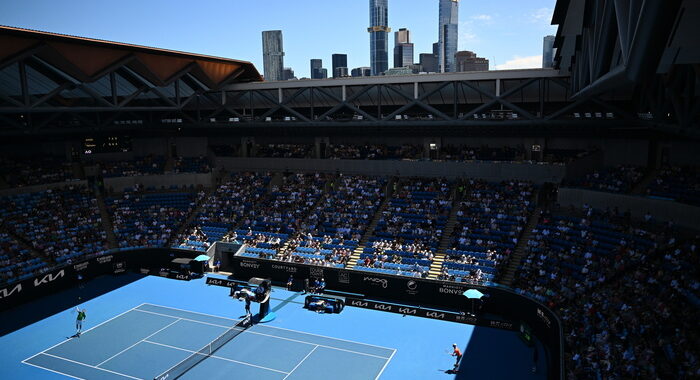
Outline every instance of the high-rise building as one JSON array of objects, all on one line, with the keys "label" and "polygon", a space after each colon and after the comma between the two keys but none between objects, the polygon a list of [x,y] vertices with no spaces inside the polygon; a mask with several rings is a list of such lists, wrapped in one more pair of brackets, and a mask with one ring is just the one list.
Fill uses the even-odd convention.
[{"label": "high-rise building", "polygon": [[456,68],[457,72],[484,71],[489,71],[489,62],[487,58],[477,57],[476,53],[469,51],[460,51],[455,54]]},{"label": "high-rise building", "polygon": [[405,28],[401,28],[399,31],[395,32],[394,63],[394,68],[402,67],[406,67],[414,63],[413,57],[414,53],[414,45],[410,41],[410,34],[409,30]]},{"label": "high-rise building", "polygon": [[459,0],[439,0],[439,48],[438,61],[440,72],[454,72],[456,68],[454,58],[457,51],[458,43],[458,10]]},{"label": "high-rise building", "polygon": [[543,41],[542,68],[553,68],[554,52],[554,48],[555,36],[549,35],[544,37]]},{"label": "high-rise building", "polygon": [[310,75],[311,79],[323,79],[321,69],[322,71],[322,60],[320,59],[311,59],[310,62]]},{"label": "high-rise building", "polygon": [[388,0],[370,0],[370,27],[367,29],[370,34],[370,64],[373,75],[380,75],[388,69],[388,34],[391,30],[388,26]]},{"label": "high-rise building", "polygon": [[347,55],[345,54],[333,54],[332,57],[332,73],[334,78],[340,77],[335,74],[338,72],[337,68],[345,68],[345,72],[347,77]]},{"label": "high-rise building", "polygon": [[430,53],[420,53],[419,56],[419,64],[421,67],[421,71],[429,73],[434,73],[438,72],[438,64],[437,55]]},{"label": "high-rise building", "polygon": [[326,68],[322,68],[321,70],[320,68],[320,77],[317,79],[324,79],[328,78],[328,72]]},{"label": "high-rise building", "polygon": [[352,69],[351,74],[352,77],[360,77],[371,76],[371,68],[369,67],[360,67]]},{"label": "high-rise building", "polygon": [[284,65],[283,60],[284,54],[283,47],[282,30],[274,30],[270,31],[262,31],[264,76],[266,81],[275,81],[284,80],[283,71]]},{"label": "high-rise building", "polygon": [[293,69],[289,67],[285,67],[283,70],[283,80],[288,80],[297,79],[295,76],[294,71]]}]

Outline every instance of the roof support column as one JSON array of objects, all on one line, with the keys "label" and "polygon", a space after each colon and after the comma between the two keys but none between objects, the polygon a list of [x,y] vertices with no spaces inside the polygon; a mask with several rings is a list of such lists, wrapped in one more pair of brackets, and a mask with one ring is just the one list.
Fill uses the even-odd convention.
[{"label": "roof support column", "polygon": [[419,97],[419,89],[418,82],[414,82],[414,99],[418,99]]}]

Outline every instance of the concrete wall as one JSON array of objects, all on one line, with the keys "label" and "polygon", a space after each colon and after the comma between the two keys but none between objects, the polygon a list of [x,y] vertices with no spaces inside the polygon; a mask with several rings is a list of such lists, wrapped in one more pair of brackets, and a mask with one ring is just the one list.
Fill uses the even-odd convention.
[{"label": "concrete wall", "polygon": [[391,161],[347,160],[312,159],[241,158],[221,157],[217,159],[216,166],[235,171],[282,171],[286,170],[308,172],[341,172],[345,174],[356,174],[380,176],[397,176],[445,177],[449,178],[462,177],[480,178],[491,181],[499,181],[507,179],[519,179],[532,181],[536,183],[551,182],[558,182],[565,176],[565,165],[510,163],[468,162]]},{"label": "concrete wall", "polygon": [[122,192],[126,188],[130,188],[137,184],[142,184],[145,188],[152,187],[167,190],[173,185],[180,187],[193,185],[197,186],[212,187],[212,173],[206,173],[202,174],[198,173],[184,173],[180,174],[151,175],[127,177],[105,178],[105,188],[111,189],[116,192]]},{"label": "concrete wall", "polygon": [[206,156],[208,147],[208,137],[178,137],[174,139],[176,146],[178,156],[185,157],[193,157]]},{"label": "concrete wall", "polygon": [[0,190],[0,196],[6,196],[25,193],[30,193],[41,192],[45,191],[49,189],[62,188],[68,186],[77,186],[82,185],[87,186],[87,180],[80,180],[78,181],[71,181],[37,185],[13,188],[4,189]]},{"label": "concrete wall", "polygon": [[567,207],[569,206],[580,207],[585,203],[597,209],[603,209],[616,207],[622,212],[629,210],[631,214],[634,218],[643,218],[648,211],[658,221],[673,221],[674,224],[693,229],[700,229],[700,207],[693,206],[671,201],[653,199],[644,197],[618,194],[588,190],[571,188],[560,188],[558,195],[558,203],[563,206]]}]

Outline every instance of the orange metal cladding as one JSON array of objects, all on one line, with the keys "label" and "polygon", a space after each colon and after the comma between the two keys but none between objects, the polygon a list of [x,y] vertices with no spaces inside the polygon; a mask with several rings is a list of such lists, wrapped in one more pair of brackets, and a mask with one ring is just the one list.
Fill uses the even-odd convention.
[{"label": "orange metal cladding", "polygon": [[80,72],[81,80],[94,80],[96,74],[100,74],[111,66],[122,60],[133,58],[133,69],[160,84],[167,82],[175,75],[191,65],[196,66],[198,70],[192,70],[191,74],[214,88],[223,82],[236,81],[261,81],[262,77],[251,62],[242,61],[122,43],[9,27],[0,26],[0,68],[5,61],[32,49],[36,49],[33,53],[49,59],[49,63],[73,71],[66,67],[67,62]]}]

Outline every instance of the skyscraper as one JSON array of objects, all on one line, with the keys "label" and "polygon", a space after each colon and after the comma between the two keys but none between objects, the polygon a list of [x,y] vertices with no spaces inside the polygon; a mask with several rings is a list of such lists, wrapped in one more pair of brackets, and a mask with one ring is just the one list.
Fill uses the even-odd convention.
[{"label": "skyscraper", "polygon": [[388,26],[388,0],[370,0],[370,27],[367,29],[370,34],[370,64],[373,76],[380,75],[388,69],[388,34],[391,30]]},{"label": "skyscraper", "polygon": [[294,71],[293,69],[289,67],[285,67],[283,70],[283,80],[293,80],[297,79],[295,76]]},{"label": "skyscraper", "polygon": [[544,37],[543,41],[542,68],[553,68],[554,50],[554,46],[555,36],[549,35]]},{"label": "skyscraper", "polygon": [[407,28],[402,28],[395,32],[394,63],[394,68],[402,67],[406,67],[413,64],[414,46],[410,41],[410,32]]},{"label": "skyscraper", "polygon": [[455,61],[455,55],[457,51],[458,43],[458,10],[459,0],[439,0],[439,50],[438,61],[440,72],[453,72],[456,70]]},{"label": "skyscraper", "polygon": [[320,59],[311,59],[310,62],[310,75],[311,79],[323,79],[322,76],[322,60]]},{"label": "skyscraper", "polygon": [[[347,76],[348,67],[347,62],[347,54],[332,54],[332,70],[333,78],[341,77],[343,72],[345,72],[345,76]],[[344,70],[338,70],[344,67]]]},{"label": "skyscraper", "polygon": [[275,30],[271,31],[262,31],[264,76],[266,81],[276,81],[283,80],[283,69],[284,65],[283,60],[284,54],[283,47],[282,30]]}]

